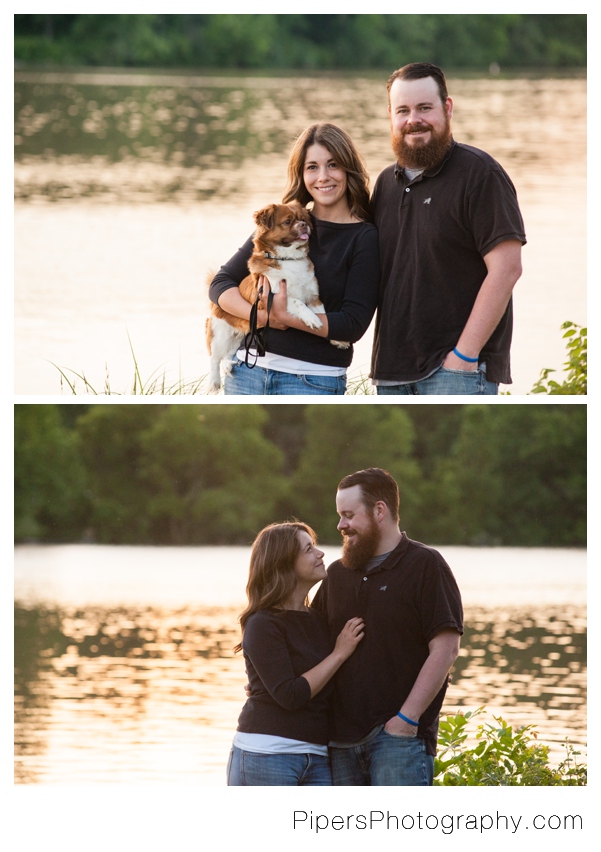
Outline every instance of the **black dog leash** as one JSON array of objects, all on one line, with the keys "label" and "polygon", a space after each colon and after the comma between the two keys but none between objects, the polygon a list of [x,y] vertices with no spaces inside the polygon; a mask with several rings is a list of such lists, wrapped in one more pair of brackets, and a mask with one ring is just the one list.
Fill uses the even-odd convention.
[{"label": "black dog leash", "polygon": [[[273,300],[273,292],[270,290],[268,297],[267,310],[267,321],[265,326],[261,329],[257,328],[258,305],[262,295],[262,287],[259,288],[257,297],[251,308],[251,312],[249,317],[250,327],[250,331],[246,336],[244,341],[245,353],[245,365],[250,369],[255,367],[259,356],[265,355],[265,343],[268,327],[269,329],[269,317]],[[284,257],[265,251],[263,253],[265,258],[282,261],[305,260],[305,256]],[[251,348],[256,349],[255,361],[251,365],[249,362]]]},{"label": "black dog leash", "polygon": [[[252,306],[249,318],[250,326],[249,333],[245,336],[244,345],[246,354],[245,357],[245,366],[251,369],[255,367],[259,356],[265,355],[265,344],[267,331],[269,327],[269,317],[273,300],[273,294],[270,289],[268,297],[267,310],[267,321],[265,326],[261,328],[257,328],[258,312],[258,307],[262,294],[262,288],[260,288],[256,299]],[[254,357],[254,363],[249,363],[249,358],[252,357],[250,349],[256,350]]]}]

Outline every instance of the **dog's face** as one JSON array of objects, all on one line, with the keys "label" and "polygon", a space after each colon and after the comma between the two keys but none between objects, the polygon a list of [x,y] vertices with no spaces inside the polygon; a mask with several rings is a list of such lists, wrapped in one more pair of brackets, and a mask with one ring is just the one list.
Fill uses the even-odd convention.
[{"label": "dog's face", "polygon": [[311,232],[309,212],[299,202],[295,201],[286,204],[272,204],[254,213],[254,219],[257,226],[256,238],[274,245],[291,246],[296,243],[300,245],[307,243]]}]

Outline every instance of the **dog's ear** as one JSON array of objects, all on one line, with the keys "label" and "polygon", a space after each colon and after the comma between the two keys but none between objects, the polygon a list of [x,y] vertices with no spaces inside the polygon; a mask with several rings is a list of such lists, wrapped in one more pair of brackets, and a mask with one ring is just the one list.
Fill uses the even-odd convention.
[{"label": "dog's ear", "polygon": [[290,201],[288,206],[292,208],[295,212],[298,217],[304,220],[307,224],[311,223],[309,212],[303,204],[297,200]]},{"label": "dog's ear", "polygon": [[254,220],[257,225],[269,230],[273,227],[275,219],[276,208],[276,204],[271,204],[254,213]]}]

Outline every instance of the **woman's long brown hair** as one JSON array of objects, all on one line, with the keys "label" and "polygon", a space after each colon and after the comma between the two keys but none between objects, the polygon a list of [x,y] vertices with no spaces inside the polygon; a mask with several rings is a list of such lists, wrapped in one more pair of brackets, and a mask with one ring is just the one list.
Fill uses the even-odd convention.
[{"label": "woman's long brown hair", "polygon": [[[249,577],[246,589],[248,604],[238,619],[243,633],[246,622],[255,612],[272,607],[281,607],[293,592],[297,583],[295,564],[301,548],[298,532],[307,532],[315,544],[317,535],[307,524],[297,521],[283,523],[274,523],[264,528],[257,536],[252,546],[249,570]],[[243,648],[240,642],[234,649],[237,653]]]},{"label": "woman's long brown hair", "polygon": [[326,148],[339,167],[347,173],[347,198],[351,213],[360,220],[369,222],[373,220],[369,196],[369,178],[365,165],[350,136],[343,130],[335,125],[327,123],[318,123],[309,126],[297,139],[291,152],[288,165],[288,180],[282,203],[288,203],[293,200],[297,200],[304,206],[313,200],[304,183],[304,168],[308,148],[317,143]]}]

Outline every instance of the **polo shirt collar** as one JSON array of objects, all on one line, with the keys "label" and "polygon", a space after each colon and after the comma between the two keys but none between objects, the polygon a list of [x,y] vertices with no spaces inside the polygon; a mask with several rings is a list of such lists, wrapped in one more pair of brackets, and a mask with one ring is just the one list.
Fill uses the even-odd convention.
[{"label": "polo shirt collar", "polygon": [[[450,145],[441,161],[431,169],[425,170],[421,176],[422,177],[432,177],[438,175],[450,157],[457,143],[451,137],[451,145]],[[394,174],[397,181],[405,177],[404,167],[403,167],[396,163],[394,169]]]}]

